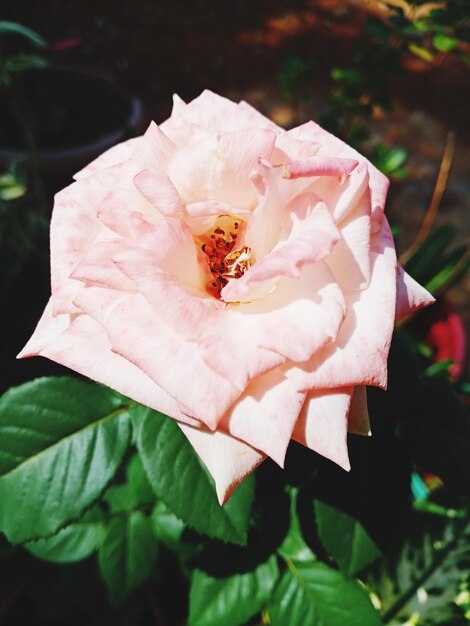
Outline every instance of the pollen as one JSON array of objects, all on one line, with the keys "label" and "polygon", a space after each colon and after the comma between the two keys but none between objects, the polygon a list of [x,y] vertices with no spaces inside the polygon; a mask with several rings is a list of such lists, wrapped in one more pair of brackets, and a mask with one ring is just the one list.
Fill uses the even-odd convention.
[{"label": "pollen", "polygon": [[206,288],[209,294],[220,300],[222,289],[232,280],[240,278],[249,268],[253,263],[253,255],[251,249],[243,243],[246,228],[246,224],[238,218],[228,215],[220,215],[213,228],[197,238],[197,243],[207,258],[208,266],[212,276],[211,280],[207,283]]}]

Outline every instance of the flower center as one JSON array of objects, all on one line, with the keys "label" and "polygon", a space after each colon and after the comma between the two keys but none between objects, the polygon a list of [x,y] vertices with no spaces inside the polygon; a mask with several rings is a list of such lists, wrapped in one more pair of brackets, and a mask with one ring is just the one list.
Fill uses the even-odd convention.
[{"label": "flower center", "polygon": [[213,278],[206,286],[208,293],[219,299],[222,290],[230,279],[236,279],[241,277],[254,262],[252,250],[247,246],[242,244],[246,228],[246,223],[236,217],[228,215],[221,215],[211,229],[197,238],[197,242],[201,249],[208,259],[208,265]]}]

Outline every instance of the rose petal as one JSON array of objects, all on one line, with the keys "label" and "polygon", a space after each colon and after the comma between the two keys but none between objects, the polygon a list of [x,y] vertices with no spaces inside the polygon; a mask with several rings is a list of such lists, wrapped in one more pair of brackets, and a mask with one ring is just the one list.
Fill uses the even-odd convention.
[{"label": "rose petal", "polygon": [[170,163],[168,174],[185,203],[216,199],[234,206],[249,209],[256,199],[255,189],[249,182],[249,176],[259,158],[269,156],[273,148],[275,136],[272,131],[259,129],[248,131],[234,131],[208,137],[180,149]]},{"label": "rose petal", "polygon": [[218,427],[263,452],[283,467],[285,455],[293,429],[305,398],[305,394],[297,392],[292,385],[278,370],[275,369],[252,381],[243,394],[235,403],[224,417]]},{"label": "rose petal", "polygon": [[199,262],[196,246],[188,228],[183,222],[171,219],[160,222],[156,227],[142,221],[139,236],[128,249],[113,256],[114,263],[132,282],[137,289],[148,301],[162,320],[182,337],[197,339],[210,318],[223,304],[208,295],[205,289],[205,283],[211,279],[210,273],[204,274],[205,266]]},{"label": "rose petal", "polygon": [[135,284],[120,270],[112,260],[113,256],[117,254],[123,250],[126,244],[126,239],[114,235],[108,231],[107,236],[105,233],[94,241],[93,245],[71,274],[70,278],[76,280],[91,284],[106,286],[112,289],[117,289],[127,291],[135,291]]},{"label": "rose petal", "polygon": [[331,176],[338,177],[342,183],[358,165],[357,160],[316,155],[306,159],[290,161],[283,166],[282,177],[288,179],[292,179],[316,176]]},{"label": "rose petal", "polygon": [[178,193],[168,176],[163,172],[156,169],[147,169],[138,173],[133,179],[136,187],[139,191],[162,215],[169,216],[178,216],[182,210]]},{"label": "rose petal", "polygon": [[76,304],[85,312],[98,322],[106,331],[113,350],[135,365],[144,372],[160,387],[180,404],[188,408],[192,416],[204,422],[209,428],[214,429],[218,422],[240,394],[237,389],[205,364],[195,343],[187,341],[169,329],[158,317],[154,310],[141,294],[125,294],[98,287],[90,287],[82,290],[78,296]]},{"label": "rose petal", "polygon": [[389,184],[388,179],[374,166],[355,150],[333,135],[323,129],[312,120],[287,132],[293,138],[308,139],[318,143],[320,147],[317,154],[320,156],[329,156],[353,159],[360,163],[365,162],[369,171],[370,181],[372,212],[378,211],[382,213],[384,208]]},{"label": "rose petal", "polygon": [[33,334],[16,358],[27,358],[39,355],[44,348],[55,341],[69,326],[75,316],[69,314],[65,314],[54,316],[53,313],[54,308],[52,298],[50,298],[36,327]]},{"label": "rose petal", "polygon": [[313,356],[308,363],[286,369],[286,374],[293,382],[296,388],[300,390],[340,387],[350,385],[374,385],[386,388],[387,378],[387,360],[394,323],[396,284],[396,256],[393,241],[388,224],[384,218],[381,231],[372,239],[371,264],[371,279],[367,288],[362,291],[346,293],[347,314],[336,340],[327,345]]},{"label": "rose petal", "polygon": [[[329,255],[332,249],[340,237],[339,233],[327,209],[314,194],[304,194],[297,197],[287,208],[280,227],[287,231],[285,238],[281,231],[281,239],[276,247],[269,253],[254,264],[244,275],[237,279],[229,281],[222,291],[221,296],[225,302],[234,302],[247,301],[264,296],[272,289],[273,285],[270,280],[280,276],[299,277],[303,266],[320,261]],[[258,283],[263,283],[261,290]]]},{"label": "rose petal", "polygon": [[338,464],[338,465],[349,472],[350,466],[347,445],[347,418],[353,390],[348,388],[325,391],[310,391],[307,396],[298,420],[294,429],[293,438],[300,443]]},{"label": "rose petal", "polygon": [[235,489],[265,458],[263,454],[237,439],[219,431],[212,432],[204,429],[197,429],[179,423],[180,428],[204,463],[214,479],[218,498],[221,505],[227,501]]},{"label": "rose petal", "polygon": [[53,298],[54,314],[78,312],[76,308],[71,304],[76,293],[81,287],[80,283],[69,278],[71,274],[81,260],[89,251],[97,234],[101,229],[96,213],[96,208],[116,183],[122,170],[122,166],[116,166],[98,172],[74,182],[56,195],[51,221],[51,282]]},{"label": "rose petal", "polygon": [[106,333],[94,320],[84,315],[73,316],[61,315],[53,318],[51,303],[49,303],[45,310],[31,339],[18,356],[18,358],[41,356],[48,358],[110,387],[135,401],[171,416],[178,420],[198,427],[199,422],[182,412],[180,405],[176,402],[139,369],[119,355],[112,352]]},{"label": "rose petal", "polygon": [[273,249],[279,240],[285,209],[293,199],[311,185],[311,181],[306,179],[291,180],[283,179],[281,175],[281,169],[262,159],[258,163],[257,169],[252,174],[251,178],[258,192],[259,199],[257,207],[253,211],[247,226],[246,243],[254,252],[256,258],[260,259]]},{"label": "rose petal", "polygon": [[152,121],[144,135],[140,137],[131,156],[132,161],[137,165],[140,170],[146,168],[159,169],[166,172],[169,163],[176,150],[176,147],[169,137]]},{"label": "rose petal", "polygon": [[352,209],[343,217],[339,231],[341,235],[340,239],[332,250],[327,262],[343,292],[347,292],[365,289],[369,283],[370,277],[370,249],[371,227],[371,215],[370,196],[368,188]]},{"label": "rose petal", "polygon": [[243,391],[249,381],[288,359],[303,362],[328,342],[335,338],[345,314],[343,297],[325,263],[320,262],[313,265],[304,267],[299,278],[284,278],[280,280],[274,292],[260,300],[229,307],[216,313],[199,340],[199,348],[206,363]]},{"label": "rose petal", "polygon": [[75,181],[97,173],[101,170],[118,165],[127,160],[131,157],[140,140],[140,137],[136,137],[127,140],[112,147],[107,150],[76,173],[73,177]]},{"label": "rose petal", "polygon": [[130,161],[121,166],[119,176],[115,179],[114,184],[95,209],[97,217],[102,224],[119,235],[126,237],[133,237],[135,222],[133,215],[139,213],[148,223],[156,224],[164,218],[163,214],[139,192],[134,182],[134,178],[142,171],[141,167]]},{"label": "rose petal", "polygon": [[399,265],[397,267],[397,290],[396,313],[395,317],[397,321],[418,310],[435,302],[435,298],[424,288],[420,285]]}]

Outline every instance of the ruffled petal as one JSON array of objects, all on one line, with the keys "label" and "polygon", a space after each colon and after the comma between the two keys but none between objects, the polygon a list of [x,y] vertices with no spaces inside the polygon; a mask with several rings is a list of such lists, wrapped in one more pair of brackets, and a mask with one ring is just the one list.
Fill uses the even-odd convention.
[{"label": "ruffled petal", "polygon": [[294,429],[293,438],[300,443],[338,464],[338,465],[349,472],[350,466],[347,445],[347,433],[348,415],[353,389],[349,388],[335,389],[327,391],[310,391],[307,396],[298,420]]},{"label": "ruffled petal", "polygon": [[395,319],[398,321],[403,318],[412,313],[435,302],[435,298],[423,287],[416,282],[399,264],[397,270],[397,291],[396,312]]},{"label": "ruffled petal", "polygon": [[318,156],[329,156],[357,160],[359,163],[366,162],[370,178],[371,199],[372,211],[382,213],[385,205],[386,197],[389,185],[388,179],[374,166],[355,150],[333,135],[326,131],[313,121],[310,121],[289,131],[288,134],[294,138],[305,139],[319,143]]},{"label": "ruffled petal", "polygon": [[144,135],[140,137],[131,156],[132,161],[137,165],[140,170],[147,168],[158,169],[166,172],[169,163],[176,150],[176,146],[155,122],[152,121]]},{"label": "ruffled petal", "polygon": [[237,486],[265,459],[265,455],[243,442],[220,431],[212,432],[202,428],[196,429],[179,423],[181,429],[203,462],[214,479],[218,498],[221,505],[227,501]]},{"label": "ruffled petal", "polygon": [[[237,279],[229,281],[222,291],[221,296],[225,302],[234,302],[247,301],[264,296],[274,287],[269,281],[280,276],[299,277],[302,267],[322,260],[330,254],[340,235],[327,209],[314,194],[303,194],[295,199],[286,210],[282,226],[287,232],[285,238],[281,232],[281,239],[276,247],[269,253],[254,264],[244,275]],[[259,283],[264,283],[263,288],[259,290]]]},{"label": "ruffled petal", "polygon": [[267,158],[271,154],[276,136],[272,131],[261,129],[226,132],[218,135],[214,134],[181,148],[172,159],[168,170],[168,174],[185,203],[215,199],[240,208],[251,208],[256,198],[255,187],[249,182],[249,177],[259,158]]},{"label": "ruffled petal", "polygon": [[[71,279],[95,285],[107,286],[112,289],[117,289],[125,291],[136,291],[134,283],[122,272],[119,269],[113,261],[113,256],[124,250],[127,243],[125,239],[114,235],[108,231],[96,239],[91,248],[79,263],[70,276]],[[103,231],[108,230],[103,227]]]},{"label": "ruffled petal", "polygon": [[66,315],[52,316],[52,309],[50,303],[45,310],[31,339],[18,356],[18,358],[41,356],[48,358],[105,385],[138,402],[171,416],[180,421],[197,427],[201,424],[181,410],[181,406],[150,379],[146,374],[112,350],[105,331],[90,317],[83,315],[72,316]]},{"label": "ruffled petal", "polygon": [[142,221],[140,237],[126,250],[114,255],[113,262],[132,282],[138,292],[142,294],[152,306],[159,317],[170,328],[186,339],[197,339],[213,314],[225,305],[207,294],[203,285],[211,278],[204,275],[204,266],[199,260],[195,244],[188,227],[182,222],[172,219],[163,221],[154,227]]},{"label": "ruffled petal", "polygon": [[216,313],[199,340],[199,348],[206,363],[243,391],[249,381],[288,359],[295,361],[305,361],[323,346],[336,337],[345,314],[343,296],[325,263],[320,262],[303,268],[299,278],[282,278],[273,293],[260,300],[229,307]]},{"label": "ruffled petal", "polygon": [[388,224],[384,218],[381,231],[375,235],[371,243],[371,279],[367,288],[362,291],[346,293],[347,314],[337,338],[313,356],[308,363],[288,368],[286,374],[299,390],[329,388],[353,385],[374,385],[386,388],[387,378],[387,359],[393,330],[396,293],[396,256],[393,241]]},{"label": "ruffled petal", "polygon": [[340,229],[341,238],[332,250],[327,262],[343,292],[362,290],[369,286],[371,267],[370,260],[371,216],[370,196],[368,188],[358,201],[342,219]]},{"label": "ruffled petal", "polygon": [[124,237],[132,237],[134,230],[134,215],[138,212],[148,223],[156,224],[165,217],[143,194],[139,192],[134,182],[134,178],[143,170],[131,160],[121,166],[119,173],[112,186],[99,204],[95,205],[95,210],[98,220],[112,231]]},{"label": "ruffled petal", "polygon": [[306,394],[296,391],[290,382],[276,369],[275,369],[252,381],[245,391],[227,413],[219,424],[219,428],[223,430],[263,452],[274,460],[282,467],[292,431],[297,420]]},{"label": "ruffled petal", "polygon": [[137,174],[134,178],[134,184],[141,194],[164,216],[178,216],[182,210],[178,193],[168,176],[162,171],[155,169],[145,169]]},{"label": "ruffled petal", "polygon": [[283,178],[290,179],[318,176],[333,176],[339,178],[342,183],[358,165],[357,160],[316,155],[306,159],[290,161],[284,165],[282,174]]},{"label": "ruffled petal", "polygon": [[56,195],[51,221],[51,281],[54,310],[54,314],[78,312],[72,303],[75,294],[82,287],[79,282],[70,280],[70,275],[82,259],[90,250],[96,236],[101,229],[96,213],[96,209],[119,179],[121,166],[101,170],[93,175],[87,176],[71,184]]},{"label": "ruffled petal", "polygon": [[112,147],[107,150],[76,173],[73,177],[75,181],[97,173],[101,170],[118,165],[127,160],[131,157],[140,140],[140,137],[136,137],[127,140]]},{"label": "ruffled petal", "polygon": [[282,178],[281,168],[274,165],[262,159],[258,163],[257,168],[252,174],[251,178],[258,192],[258,204],[253,211],[247,226],[246,243],[254,252],[256,258],[260,259],[273,249],[279,240],[285,209],[294,198],[303,192],[312,182],[308,179],[289,180]]},{"label": "ruffled petal", "polygon": [[104,328],[109,338],[112,350],[138,367],[179,404],[188,408],[191,416],[201,420],[210,428],[214,429],[227,410],[240,394],[239,390],[205,364],[195,343],[187,341],[169,329],[158,317],[155,311],[141,294],[125,294],[98,287],[90,287],[82,290],[78,295],[76,304]]}]

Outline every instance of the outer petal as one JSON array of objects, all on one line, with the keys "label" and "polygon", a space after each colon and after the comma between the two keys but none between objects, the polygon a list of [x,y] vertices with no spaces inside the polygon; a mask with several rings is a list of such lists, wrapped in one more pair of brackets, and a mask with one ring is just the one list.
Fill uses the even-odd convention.
[{"label": "outer petal", "polygon": [[140,137],[135,137],[111,147],[75,174],[73,177],[76,180],[95,174],[99,171],[122,163],[130,158],[140,140]]},{"label": "outer petal", "polygon": [[348,432],[359,435],[364,435],[369,436],[371,433],[367,399],[367,391],[365,386],[356,386],[355,385],[348,417]]},{"label": "outer petal", "polygon": [[284,278],[280,280],[275,291],[262,299],[230,307],[215,314],[199,341],[199,348],[206,363],[243,391],[249,381],[288,359],[295,361],[305,361],[324,345],[336,337],[345,313],[343,296],[324,262],[319,263],[304,267],[299,278]]},{"label": "outer petal", "polygon": [[75,294],[81,287],[80,283],[69,279],[71,273],[90,249],[97,234],[101,228],[96,216],[97,208],[119,177],[121,167],[117,166],[100,171],[96,174],[88,176],[75,182],[60,192],[56,196],[51,222],[51,280],[54,308],[54,313],[73,313],[78,311],[71,303]]},{"label": "outer petal", "polygon": [[151,380],[146,374],[112,350],[105,332],[94,320],[84,315],[73,316],[61,315],[53,318],[50,302],[45,310],[31,339],[18,356],[22,358],[34,356],[44,356],[108,386],[138,402],[169,415],[180,421],[196,426],[201,424],[181,411],[181,406]]},{"label": "outer petal", "polygon": [[126,294],[96,287],[82,289],[77,299],[77,305],[100,324],[106,331],[113,351],[122,356],[148,375],[153,381],[180,404],[188,408],[190,414],[214,429],[224,414],[240,394],[239,390],[206,365],[198,351],[196,344],[184,340],[166,326],[141,294]]},{"label": "outer petal", "polygon": [[372,242],[371,265],[372,270],[370,284],[365,290],[345,294],[348,312],[336,340],[314,355],[307,364],[293,367],[287,370],[286,375],[293,380],[295,387],[301,390],[328,388],[352,385],[373,385],[386,387],[387,379],[387,360],[394,323],[396,284],[396,256],[393,241],[388,224],[384,219],[381,232],[377,234]]},{"label": "outer petal", "polygon": [[294,430],[292,438],[336,463],[346,470],[350,469],[347,445],[347,417],[353,391],[351,387],[342,389],[333,389],[329,391],[313,391],[309,392]]},{"label": "outer petal", "polygon": [[235,489],[265,458],[263,454],[237,439],[219,431],[212,432],[205,429],[196,429],[179,423],[181,429],[215,480],[218,499],[221,505],[227,501]]},{"label": "outer petal", "polygon": [[404,270],[399,264],[397,270],[397,290],[396,313],[396,321],[397,321],[418,310],[435,302],[435,298],[425,289],[420,285],[408,274]]},{"label": "outer petal", "polygon": [[292,431],[297,420],[306,394],[295,391],[289,380],[283,377],[277,368],[252,381],[240,398],[234,404],[224,417],[219,426],[233,436],[247,443],[268,455],[282,467]]},{"label": "outer petal", "polygon": [[277,133],[286,132],[247,103],[243,101],[238,104],[209,90],[204,90],[202,94],[186,105],[178,96],[174,96],[174,104],[171,117],[165,124],[182,119],[191,124],[201,126],[212,131],[231,131],[262,128],[273,130]]}]

